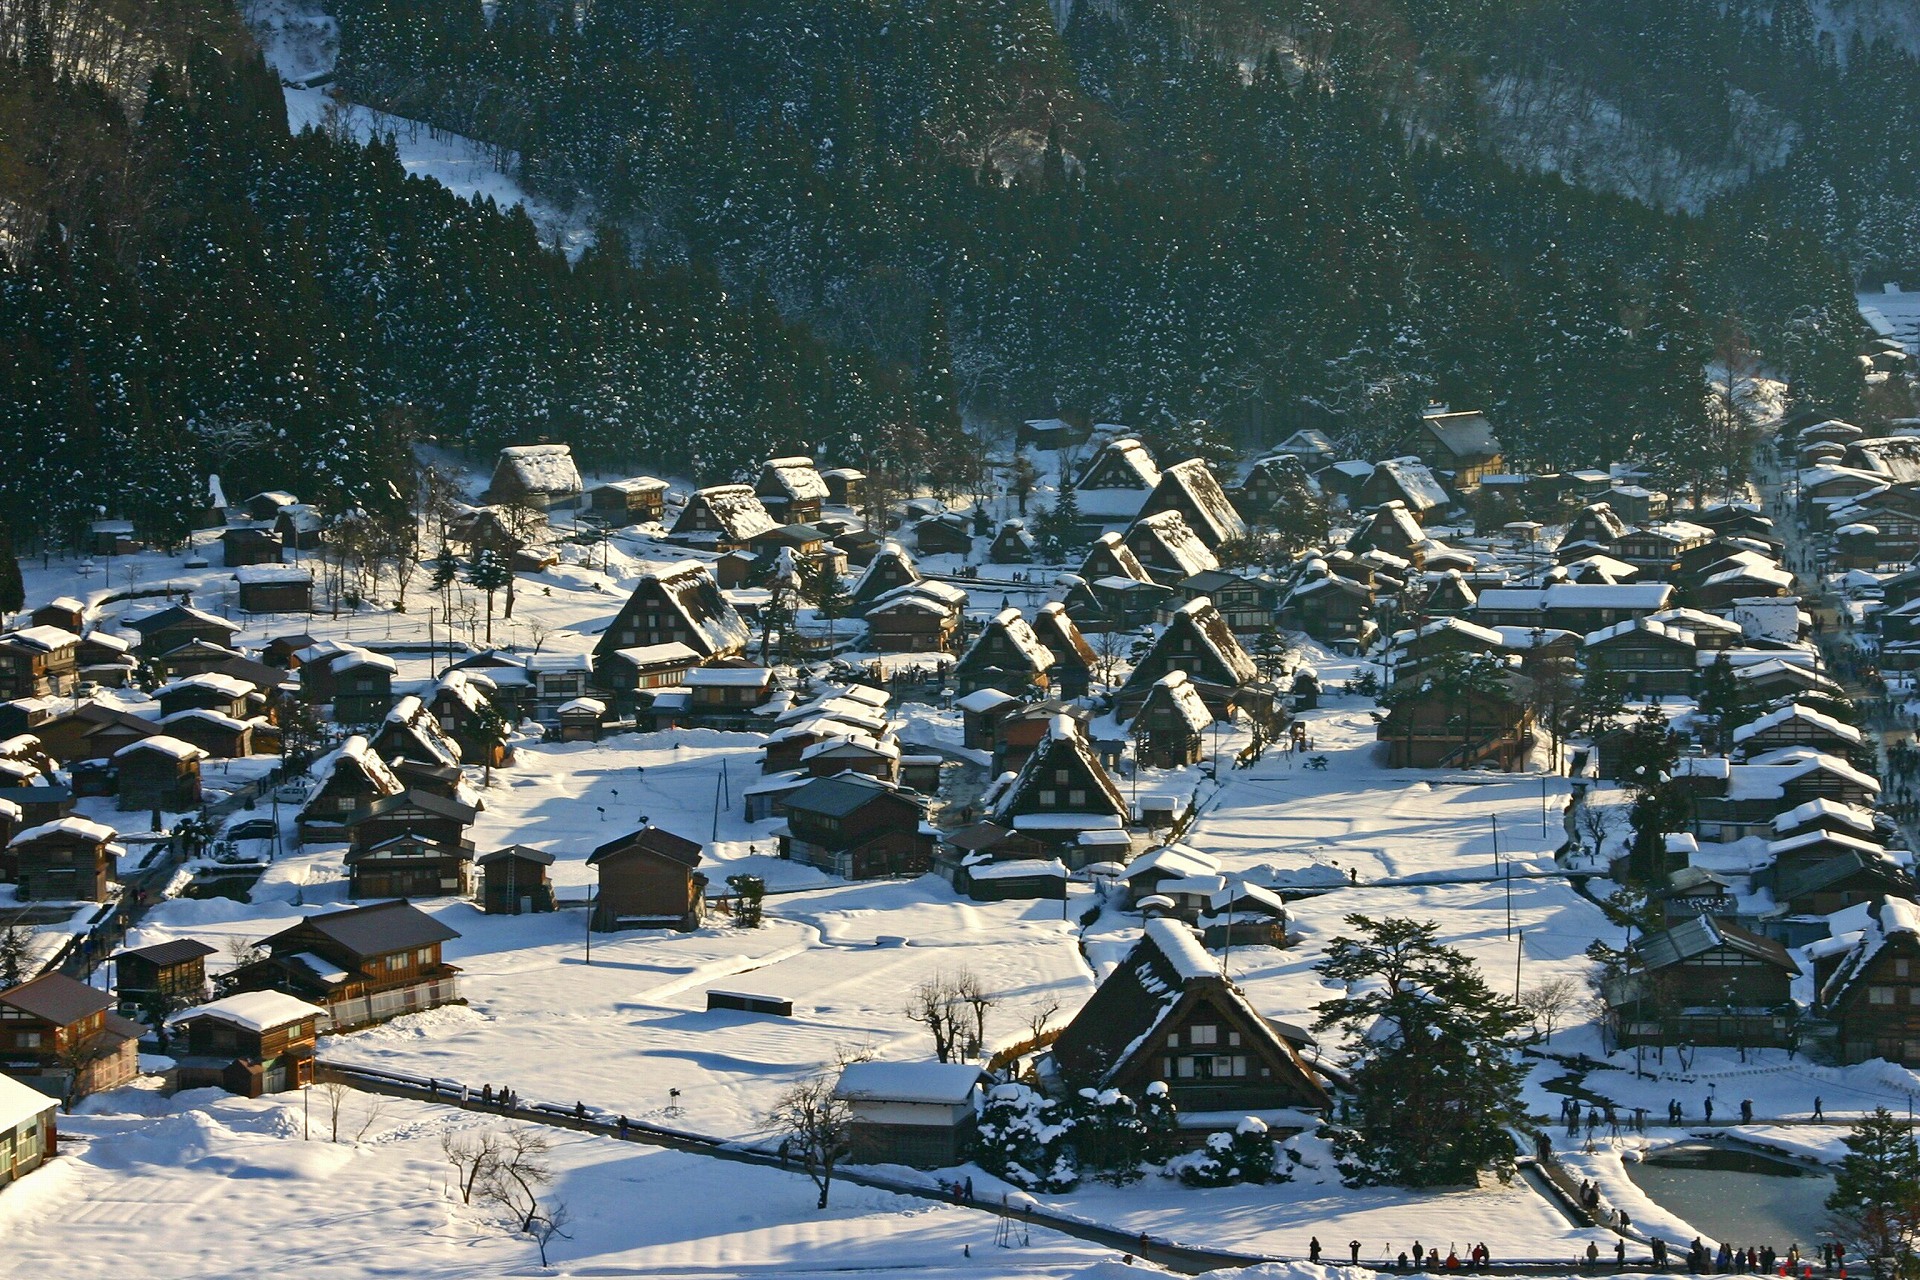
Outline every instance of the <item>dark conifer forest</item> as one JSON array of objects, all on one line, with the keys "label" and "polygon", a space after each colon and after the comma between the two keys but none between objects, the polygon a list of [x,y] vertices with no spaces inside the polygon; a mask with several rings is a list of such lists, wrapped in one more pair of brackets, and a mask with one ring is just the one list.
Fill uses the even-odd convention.
[{"label": "dark conifer forest", "polygon": [[[288,131],[280,86],[226,0],[0,0],[0,448],[0,513],[23,537],[61,538],[107,507],[163,537],[182,529],[198,479],[217,471],[232,494],[288,484],[334,509],[402,499],[417,438],[481,450],[542,437],[567,440],[587,464],[727,480],[772,451],[819,446],[877,469],[964,486],[981,463],[958,409],[985,423],[1058,413],[1132,425],[1173,456],[1258,444],[1310,424],[1362,450],[1387,441],[1412,407],[1432,397],[1487,408],[1517,465],[1566,468],[1638,455],[1682,473],[1703,464],[1705,370],[1717,351],[1752,345],[1801,401],[1861,413],[1855,283],[1920,271],[1920,68],[1896,47],[1820,36],[1803,1],[1501,0],[1126,0],[1074,4],[1062,27],[1043,0],[501,0],[330,0],[342,36],[336,88],[349,98],[484,141],[532,192],[593,222],[594,245],[571,264],[520,212],[462,200],[403,171],[391,144]],[[1566,94],[1633,104],[1634,145],[1662,147],[1699,173],[1734,173],[1690,202],[1635,198],[1604,177],[1518,168],[1501,85],[1549,81]],[[1753,141],[1758,121],[1793,138],[1782,162]]]}]

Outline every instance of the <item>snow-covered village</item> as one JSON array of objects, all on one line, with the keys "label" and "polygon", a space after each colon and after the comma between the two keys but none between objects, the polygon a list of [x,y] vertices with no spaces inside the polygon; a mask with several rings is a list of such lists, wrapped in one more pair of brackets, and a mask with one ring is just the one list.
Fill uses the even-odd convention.
[{"label": "snow-covered village", "polygon": [[1428,1272],[1912,1277],[1920,1269],[1920,404],[1920,189],[1904,134],[1920,122],[1920,28],[1898,3],[1156,4],[274,0],[0,0],[0,935],[0,1276],[435,1278],[1211,1275],[1336,1280]]}]

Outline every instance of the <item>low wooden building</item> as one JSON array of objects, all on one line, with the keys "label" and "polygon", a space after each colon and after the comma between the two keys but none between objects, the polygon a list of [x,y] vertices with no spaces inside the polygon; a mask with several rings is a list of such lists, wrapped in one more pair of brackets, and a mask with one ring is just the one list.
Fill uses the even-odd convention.
[{"label": "low wooden building", "polygon": [[112,1011],[114,1000],[109,994],[56,970],[0,992],[0,1073],[63,1097],[91,1094],[119,1087],[138,1075],[138,1042],[143,1028]]},{"label": "low wooden building", "polygon": [[76,816],[66,816],[19,831],[7,845],[7,860],[14,870],[16,894],[21,898],[60,901],[106,901],[109,881],[116,874],[118,857],[123,851],[114,828]]},{"label": "low wooden building", "polygon": [[659,522],[664,518],[666,499],[669,487],[666,481],[644,476],[600,484],[588,492],[589,506],[593,514],[621,526]]},{"label": "low wooden building", "polygon": [[251,614],[274,613],[311,613],[313,605],[313,577],[308,569],[297,565],[258,564],[236,570],[233,576],[237,584],[238,604],[241,611]]},{"label": "low wooden building", "polygon": [[325,1008],[277,991],[247,991],[178,1012],[167,1020],[172,1042],[168,1046],[177,1063],[178,1088],[220,1087],[247,1098],[300,1089],[314,1082],[317,1026],[331,1019]]},{"label": "low wooden building", "polygon": [[204,641],[221,649],[231,651],[234,637],[240,628],[221,618],[183,603],[167,606],[147,615],[129,620],[124,624],[140,635],[139,648],[142,656],[149,659],[163,657],[195,640]]},{"label": "low wooden building", "polygon": [[59,1100],[23,1083],[0,1075],[0,1188],[27,1175],[57,1153],[57,1116]]},{"label": "low wooden building", "polygon": [[1048,686],[1049,672],[1056,662],[1054,653],[1040,642],[1033,628],[1017,608],[1008,607],[994,616],[957,660],[952,677],[956,689],[964,695],[989,687],[1017,697]]},{"label": "low wooden building", "polygon": [[115,991],[120,1011],[128,1016],[163,1014],[201,1002],[207,995],[205,958],[216,953],[216,948],[193,938],[182,938],[154,945],[122,951],[112,956],[115,966]]},{"label": "low wooden building", "polygon": [[489,503],[524,505],[539,510],[570,507],[576,504],[583,486],[569,446],[555,442],[501,448],[485,497]]},{"label": "low wooden building", "polygon": [[15,699],[68,695],[73,692],[78,677],[80,636],[53,626],[33,625],[0,635],[0,698]]},{"label": "low wooden building", "polygon": [[1504,675],[1477,684],[1442,672],[1442,676],[1408,687],[1393,700],[1375,735],[1387,745],[1389,768],[1472,768],[1488,761],[1510,771],[1521,766],[1533,739],[1533,715],[1525,700],[1522,678]]},{"label": "low wooden building", "polygon": [[302,844],[346,840],[349,822],[362,806],[380,798],[403,794],[405,788],[388,764],[373,751],[364,735],[352,735],[340,748],[317,761],[312,770],[313,785],[299,815],[297,831]]},{"label": "low wooden building", "polygon": [[462,839],[450,841],[432,838],[408,830],[366,843],[356,840],[343,859],[348,872],[348,897],[353,898],[468,896],[471,891],[472,844]]},{"label": "low wooden building", "polygon": [[124,746],[114,753],[113,760],[118,773],[117,806],[124,810],[158,810],[178,812],[197,808],[201,802],[201,762],[209,754],[201,748],[169,734],[158,734]]},{"label": "low wooden building", "polygon": [[221,535],[224,564],[231,569],[259,565],[279,565],[284,559],[284,548],[280,538],[270,527],[250,526],[229,527]]},{"label": "low wooden building", "polygon": [[554,854],[522,845],[511,845],[482,856],[477,860],[482,874],[482,909],[490,914],[523,914],[555,911],[556,903],[550,875]]},{"label": "low wooden building", "polygon": [[926,824],[926,802],[922,797],[861,773],[845,773],[812,781],[785,796],[786,822],[776,830],[782,857],[806,863],[834,875],[856,880],[888,876],[921,874],[930,868],[936,839]]},{"label": "low wooden building", "polygon": [[227,981],[235,991],[277,990],[326,1008],[329,1022],[318,1029],[339,1031],[458,1001],[458,969],[442,960],[442,944],[461,935],[407,902],[397,900],[313,915],[261,942],[267,957],[233,970]]},{"label": "low wooden building", "polygon": [[649,825],[598,846],[586,861],[598,874],[591,928],[603,932],[641,928],[667,928],[688,931],[699,927],[704,918],[707,877],[698,870],[704,848],[699,843]]},{"label": "low wooden building", "polygon": [[811,522],[819,518],[831,491],[810,457],[801,455],[769,459],[762,468],[753,492],[769,515],[779,522],[787,524]]},{"label": "low wooden building", "polygon": [[1781,944],[1725,921],[1702,916],[1641,938],[1634,946],[1629,971],[1606,982],[1605,994],[1621,1045],[1684,1043],[1753,1047],[1785,1047],[1790,1041],[1793,1006],[1791,986],[1800,968]]},{"label": "low wooden building", "polygon": [[1836,1047],[1841,1062],[1854,1063],[1877,1057],[1902,1066],[1920,1066],[1920,907],[1905,899],[1886,898],[1869,909],[1859,943],[1846,952],[1820,985],[1819,1008],[1838,1031]]},{"label": "low wooden building", "polygon": [[987,1080],[986,1073],[968,1062],[855,1062],[843,1067],[833,1095],[850,1106],[849,1159],[860,1164],[897,1164],[926,1169],[951,1167],[966,1159],[975,1119],[976,1092]]},{"label": "low wooden building", "polygon": [[1184,671],[1174,671],[1163,677],[1151,687],[1136,716],[1131,730],[1136,746],[1136,765],[1169,769],[1197,763],[1204,755],[1205,730],[1213,724],[1213,717]]}]

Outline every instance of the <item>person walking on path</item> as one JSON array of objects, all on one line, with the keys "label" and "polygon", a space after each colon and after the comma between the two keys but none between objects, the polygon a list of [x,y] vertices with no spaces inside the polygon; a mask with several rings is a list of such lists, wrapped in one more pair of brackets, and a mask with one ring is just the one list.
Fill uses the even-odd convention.
[{"label": "person walking on path", "polygon": [[1753,1101],[1749,1098],[1742,1100],[1740,1107],[1742,1124],[1751,1124],[1753,1120]]},{"label": "person walking on path", "polygon": [[1320,1260],[1322,1249],[1321,1244],[1316,1235],[1310,1239],[1309,1252],[1309,1259],[1311,1263],[1318,1264]]},{"label": "person walking on path", "polygon": [[1713,1116],[1713,1099],[1710,1094],[1706,1099],[1704,1105],[1704,1114],[1706,1123],[1711,1124]]},{"label": "person walking on path", "polygon": [[1359,1257],[1361,1246],[1361,1242],[1356,1239],[1350,1240],[1349,1246],[1352,1264],[1357,1265],[1359,1261]]},{"label": "person walking on path", "polygon": [[1823,1100],[1817,1094],[1813,1102],[1812,1119],[1816,1122],[1824,1122],[1823,1107]]}]

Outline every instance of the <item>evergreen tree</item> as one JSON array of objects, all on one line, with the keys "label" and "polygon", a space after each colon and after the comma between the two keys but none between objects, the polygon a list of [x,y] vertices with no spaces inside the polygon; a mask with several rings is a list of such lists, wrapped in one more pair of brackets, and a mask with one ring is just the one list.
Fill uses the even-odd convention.
[{"label": "evergreen tree", "polygon": [[6,523],[0,521],[0,617],[18,612],[24,608],[26,601],[23,579],[19,562],[13,543],[11,529]]},{"label": "evergreen tree", "polygon": [[1843,1141],[1848,1151],[1836,1171],[1834,1188],[1825,1202],[1828,1210],[1846,1226],[1848,1236],[1873,1260],[1874,1274],[1910,1275],[1915,1258],[1916,1243],[1920,1241],[1920,1157],[1908,1126],[1882,1107],[1858,1122]]},{"label": "evergreen tree", "polygon": [[1437,941],[1435,924],[1401,920],[1374,920],[1358,914],[1345,918],[1354,935],[1334,938],[1316,969],[1323,979],[1351,993],[1317,1004],[1316,1030],[1337,1029],[1345,1036],[1354,1099],[1352,1127],[1335,1133],[1334,1146],[1344,1175],[1353,1186],[1383,1183],[1413,1187],[1468,1184],[1484,1169],[1510,1178],[1515,1154],[1510,1130],[1529,1125],[1520,1091],[1525,1072],[1515,1057],[1516,1033],[1527,1023],[1524,1013],[1485,983],[1471,959]]},{"label": "evergreen tree", "polygon": [[514,576],[510,567],[491,547],[483,547],[477,553],[468,569],[467,583],[484,594],[486,601],[486,643],[491,647],[495,596],[498,591],[510,586]]}]

